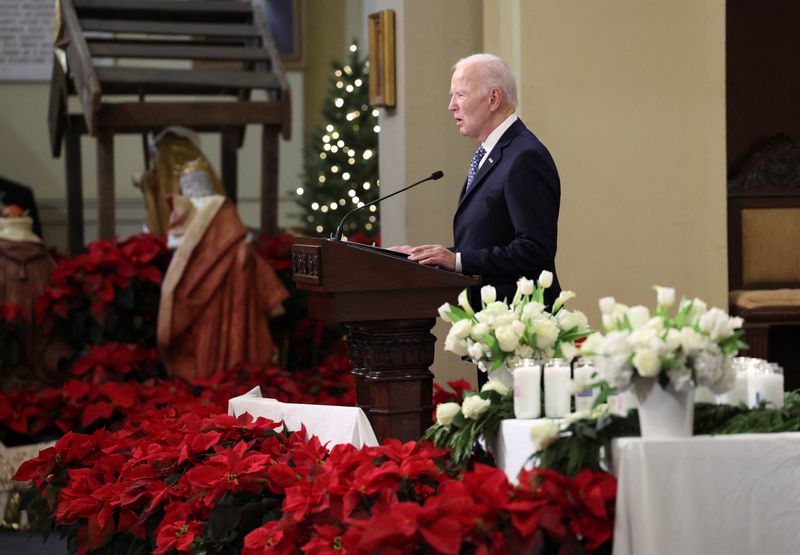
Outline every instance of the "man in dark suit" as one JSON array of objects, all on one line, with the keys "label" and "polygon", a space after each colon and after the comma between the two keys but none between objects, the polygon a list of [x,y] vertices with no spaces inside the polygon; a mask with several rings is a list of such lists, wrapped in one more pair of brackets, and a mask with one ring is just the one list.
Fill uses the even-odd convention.
[{"label": "man in dark suit", "polygon": [[[455,66],[451,81],[451,98],[449,106],[461,134],[480,143],[469,169],[454,217],[454,247],[448,248],[441,245],[426,245],[403,248],[412,260],[454,271],[482,276],[482,285],[494,285],[498,299],[511,300],[519,277],[536,279],[544,269],[553,273],[553,285],[546,291],[545,302],[551,306],[560,292],[555,266],[557,242],[557,225],[560,201],[560,182],[553,159],[546,148],[516,115],[517,99],[515,78],[503,60],[491,54],[477,54],[460,60]],[[477,288],[471,295],[471,302],[477,310],[480,306],[480,296]]]}]

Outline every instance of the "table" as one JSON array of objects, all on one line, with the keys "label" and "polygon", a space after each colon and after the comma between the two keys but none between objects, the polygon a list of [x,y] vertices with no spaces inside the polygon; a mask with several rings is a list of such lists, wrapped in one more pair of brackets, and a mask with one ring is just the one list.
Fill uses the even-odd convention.
[{"label": "table", "polygon": [[[800,433],[744,434],[721,436],[698,436],[682,439],[619,438],[612,442],[612,470],[618,481],[613,554],[617,555],[706,554],[741,553],[800,554]],[[492,447],[497,466],[504,470],[512,483],[535,448],[529,432],[546,419],[503,420]]]},{"label": "table", "polygon": [[330,447],[337,444],[351,444],[358,448],[365,446],[377,446],[378,442],[371,426],[363,411],[358,407],[345,407],[339,406],[283,403],[273,399],[262,397],[258,386],[243,395],[229,400],[228,413],[237,417],[245,412],[255,417],[263,417],[276,421],[283,421],[286,428],[295,431],[300,429],[304,424],[309,435],[317,436],[322,443]]},{"label": "table", "polygon": [[502,420],[495,439],[491,444],[490,449],[495,458],[496,465],[504,471],[512,483],[516,484],[519,473],[523,468],[532,468],[533,462],[528,460],[533,453],[538,450],[538,445],[531,439],[531,431],[535,426],[549,425],[554,419],[541,418],[539,419],[510,419]]},{"label": "table", "polygon": [[686,439],[663,439],[619,438],[612,443],[613,470],[618,480],[618,489],[613,553],[617,555],[666,554],[743,553],[793,554],[800,552],[800,433],[746,434],[724,436],[698,436]]}]

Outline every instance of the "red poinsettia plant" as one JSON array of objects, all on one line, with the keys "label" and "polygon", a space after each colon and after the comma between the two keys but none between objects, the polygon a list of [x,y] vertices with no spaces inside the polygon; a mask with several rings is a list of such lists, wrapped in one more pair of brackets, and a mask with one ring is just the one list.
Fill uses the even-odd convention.
[{"label": "red poinsettia plant", "polygon": [[102,344],[108,341],[134,343],[145,346],[155,346],[155,329],[161,282],[171,256],[163,240],[151,234],[138,234],[124,241],[97,241],[87,245],[87,252],[72,258],[62,258],[52,273],[46,290],[37,300],[37,321],[48,330],[56,329],[64,334],[75,347],[80,349],[89,344]]},{"label": "red poinsettia plant", "polygon": [[27,325],[25,311],[23,307],[15,303],[10,302],[8,303],[0,303],[0,373],[7,367],[12,367],[21,363],[24,355],[24,347],[25,329]]},{"label": "red poinsettia plant", "polygon": [[31,480],[41,497],[31,509],[35,524],[45,531],[54,525],[67,535],[70,550],[79,553],[151,552],[156,553],[332,553],[464,553],[578,552],[595,550],[609,543],[613,528],[613,510],[616,484],[612,475],[585,470],[572,479],[547,469],[524,472],[517,487],[510,484],[502,470],[478,464],[466,472],[453,469],[445,452],[427,443],[387,441],[380,447],[357,448],[338,444],[329,451],[304,431],[280,432],[277,424],[261,418],[185,413],[173,408],[149,414],[115,432],[99,430],[90,435],[70,434],[22,465],[14,479]]}]

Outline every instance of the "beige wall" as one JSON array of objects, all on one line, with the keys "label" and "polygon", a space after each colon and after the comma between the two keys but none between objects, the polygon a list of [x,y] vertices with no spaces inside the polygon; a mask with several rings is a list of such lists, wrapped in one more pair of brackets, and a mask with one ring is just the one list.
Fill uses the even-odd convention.
[{"label": "beige wall", "polygon": [[[519,78],[522,120],[550,147],[562,177],[562,194],[557,265],[563,286],[579,294],[572,306],[586,311],[593,323],[598,324],[597,298],[610,294],[629,304],[653,304],[652,284],[672,285],[682,294],[701,297],[723,307],[726,302],[724,47],[724,2],[608,0],[602,3],[573,0],[486,0],[482,2],[386,1],[379,4],[398,10],[398,107],[382,115],[381,172],[384,194],[441,166],[445,172],[444,184],[428,184],[383,207],[382,219],[385,243],[450,242],[453,210],[473,145],[459,136],[446,109],[450,65],[460,57],[482,49],[503,55]],[[442,328],[434,369],[438,381],[475,375],[471,365],[441,354]]]}]

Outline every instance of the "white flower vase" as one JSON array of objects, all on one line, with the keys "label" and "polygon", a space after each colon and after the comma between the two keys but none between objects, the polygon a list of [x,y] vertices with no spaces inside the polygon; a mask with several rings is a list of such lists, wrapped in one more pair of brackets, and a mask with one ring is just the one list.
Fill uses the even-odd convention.
[{"label": "white flower vase", "polygon": [[494,370],[488,372],[488,381],[498,381],[509,389],[513,390],[514,384],[513,374],[507,365],[503,364]]},{"label": "white flower vase", "polygon": [[671,383],[664,389],[656,378],[637,378],[633,384],[638,403],[638,411],[641,434],[642,438],[672,438],[691,437],[693,433],[694,405],[694,390],[676,391]]}]

